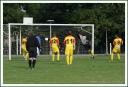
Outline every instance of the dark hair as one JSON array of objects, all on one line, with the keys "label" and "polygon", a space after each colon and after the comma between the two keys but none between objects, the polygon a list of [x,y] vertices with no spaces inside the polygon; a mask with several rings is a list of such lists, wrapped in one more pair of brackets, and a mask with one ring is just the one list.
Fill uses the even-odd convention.
[{"label": "dark hair", "polygon": [[72,31],[68,31],[68,35],[72,35]]},{"label": "dark hair", "polygon": [[29,36],[33,36],[33,32],[31,30],[28,34]]}]

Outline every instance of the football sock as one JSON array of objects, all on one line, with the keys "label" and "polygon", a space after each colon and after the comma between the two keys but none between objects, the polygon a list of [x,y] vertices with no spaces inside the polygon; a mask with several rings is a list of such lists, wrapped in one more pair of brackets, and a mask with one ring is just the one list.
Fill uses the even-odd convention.
[{"label": "football sock", "polygon": [[26,58],[27,61],[29,58],[29,53],[27,51],[26,55],[25,59]]},{"label": "football sock", "polygon": [[57,57],[57,61],[61,60],[60,59],[60,54],[58,52]]},{"label": "football sock", "polygon": [[70,56],[70,60],[69,58],[70,62],[70,64],[72,64],[73,58],[73,56]]},{"label": "football sock", "polygon": [[33,66],[31,67],[35,68],[36,60],[35,58],[33,61]]},{"label": "football sock", "polygon": [[66,61],[69,66],[69,56],[66,56]]},{"label": "football sock", "polygon": [[114,54],[112,52],[111,54],[111,61],[113,61],[113,58]]},{"label": "football sock", "polygon": [[120,54],[118,52],[117,55],[118,60],[120,60]]},{"label": "football sock", "polygon": [[54,59],[55,55],[53,52],[52,57],[52,61],[56,60]]},{"label": "football sock", "polygon": [[29,67],[32,68],[32,60],[29,60],[28,64],[29,62]]}]

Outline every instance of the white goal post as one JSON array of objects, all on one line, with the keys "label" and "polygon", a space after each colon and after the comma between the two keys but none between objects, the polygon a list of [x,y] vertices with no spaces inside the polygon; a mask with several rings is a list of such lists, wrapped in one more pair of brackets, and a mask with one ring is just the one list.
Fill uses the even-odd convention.
[{"label": "white goal post", "polygon": [[[68,26],[75,27],[73,26],[78,27],[92,27],[92,51],[94,54],[94,24],[38,24],[36,23],[32,24],[34,23],[30,24],[16,23],[10,23],[8,24],[9,36],[9,60],[11,60],[11,26],[14,25],[24,25],[37,26],[35,25],[40,26],[50,26],[48,27],[55,26]],[[21,28],[20,31],[20,38],[19,36],[20,40],[20,53],[21,51]],[[51,33],[51,28],[50,31],[50,39],[51,37],[52,34]]]}]

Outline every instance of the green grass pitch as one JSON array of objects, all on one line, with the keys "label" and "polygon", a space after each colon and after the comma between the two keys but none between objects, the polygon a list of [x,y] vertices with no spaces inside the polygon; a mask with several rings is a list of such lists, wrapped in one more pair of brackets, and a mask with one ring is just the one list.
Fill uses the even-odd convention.
[{"label": "green grass pitch", "polygon": [[100,56],[102,55],[97,55],[94,60],[89,57],[90,56],[74,56],[73,64],[71,65],[66,65],[66,63],[65,56],[61,56],[61,61],[59,62],[51,62],[51,57],[49,56],[41,56],[38,58],[36,66],[34,70],[29,69],[27,61],[26,61],[21,57],[23,56],[12,56],[12,60],[10,62],[7,57],[4,57],[3,65],[4,63],[3,72],[3,80],[4,84],[94,84],[124,84],[125,80],[125,60],[124,56],[121,56],[121,60],[119,62],[115,57],[114,62],[110,62],[110,56],[104,56],[106,55]]}]

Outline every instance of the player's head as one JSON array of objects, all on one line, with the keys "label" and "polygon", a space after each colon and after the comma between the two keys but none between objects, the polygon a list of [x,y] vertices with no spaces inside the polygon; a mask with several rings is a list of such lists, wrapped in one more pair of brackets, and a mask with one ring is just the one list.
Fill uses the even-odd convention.
[{"label": "player's head", "polygon": [[120,36],[117,34],[116,33],[115,38],[118,38]]},{"label": "player's head", "polygon": [[72,35],[72,32],[70,31],[68,31],[68,35]]},{"label": "player's head", "polygon": [[120,32],[118,31],[116,31],[115,38],[121,37],[120,36]]},{"label": "player's head", "polygon": [[26,38],[27,36],[27,34],[23,34],[23,36],[21,37]]},{"label": "player's head", "polygon": [[33,32],[31,30],[28,34],[29,36],[33,36]]},{"label": "player's head", "polygon": [[120,34],[118,31],[115,36],[115,38],[119,38]]}]

